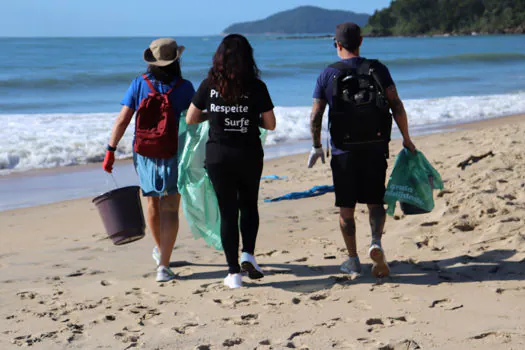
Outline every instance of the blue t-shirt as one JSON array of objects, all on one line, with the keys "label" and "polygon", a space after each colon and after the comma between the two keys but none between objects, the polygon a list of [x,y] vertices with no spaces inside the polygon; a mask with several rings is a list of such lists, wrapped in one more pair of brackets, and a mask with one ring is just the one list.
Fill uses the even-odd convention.
[{"label": "blue t-shirt", "polygon": [[[169,99],[175,115],[178,119],[183,111],[189,108],[192,99],[195,92],[194,88],[191,82],[187,80],[183,80],[181,84],[170,93]],[[133,80],[124,97],[120,103],[136,111],[139,107],[143,99],[145,99],[151,91],[147,83],[141,75]],[[161,93],[165,93],[169,91],[173,85],[175,85],[177,81],[174,82],[169,85],[155,80],[151,74],[147,74],[148,77],[157,91]]]},{"label": "blue t-shirt", "polygon": [[[338,75],[341,71],[332,67],[327,67],[319,76],[317,80],[313,95],[313,99],[319,99],[327,101],[330,109],[332,105],[333,83],[334,76]],[[375,71],[376,71],[381,84],[385,90],[394,85],[393,80],[387,67],[378,61],[374,66]],[[353,58],[341,60],[348,65],[349,69],[356,69],[365,58],[359,57],[355,57]],[[337,155],[345,152],[334,147],[333,142],[331,142],[332,150],[332,154]]]}]

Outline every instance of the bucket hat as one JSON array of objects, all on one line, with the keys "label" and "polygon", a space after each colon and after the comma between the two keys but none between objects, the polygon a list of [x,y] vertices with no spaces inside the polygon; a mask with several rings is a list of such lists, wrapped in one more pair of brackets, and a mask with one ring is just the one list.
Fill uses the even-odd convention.
[{"label": "bucket hat", "polygon": [[185,49],[185,46],[179,46],[175,40],[171,38],[160,38],[151,42],[150,46],[144,51],[144,60],[149,64],[162,67],[167,66],[171,64],[180,58]]}]

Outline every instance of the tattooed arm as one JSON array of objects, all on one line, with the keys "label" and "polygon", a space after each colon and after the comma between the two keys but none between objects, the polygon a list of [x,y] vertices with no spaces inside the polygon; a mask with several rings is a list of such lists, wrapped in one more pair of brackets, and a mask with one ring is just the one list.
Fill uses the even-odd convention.
[{"label": "tattooed arm", "polygon": [[394,119],[402,135],[403,139],[403,146],[414,152],[416,148],[410,139],[407,116],[403,103],[399,97],[395,85],[393,85],[386,89],[386,96],[393,114]]},{"label": "tattooed arm", "polygon": [[312,110],[310,118],[310,127],[313,144],[314,148],[318,148],[322,147],[321,140],[322,119],[327,103],[325,100],[319,99],[314,98],[313,103]]}]

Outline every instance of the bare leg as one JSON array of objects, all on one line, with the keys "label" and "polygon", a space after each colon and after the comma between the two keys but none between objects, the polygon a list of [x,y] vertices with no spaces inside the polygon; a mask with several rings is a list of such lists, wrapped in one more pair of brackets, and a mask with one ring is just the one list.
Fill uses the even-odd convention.
[{"label": "bare leg", "polygon": [[340,226],[343,237],[350,257],[357,257],[356,236],[356,226],[354,216],[355,208],[340,208]]},{"label": "bare leg", "polygon": [[157,247],[160,247],[160,197],[155,197],[147,196],[147,222],[150,229],[152,233],[153,238]]},{"label": "bare leg", "polygon": [[176,240],[179,227],[179,213],[180,193],[163,197],[160,200],[160,243],[159,247],[161,256],[160,265],[169,267],[170,260],[173,248]]},{"label": "bare leg", "polygon": [[372,234],[372,242],[369,251],[369,256],[373,262],[372,269],[372,273],[375,277],[380,278],[386,277],[390,275],[390,269],[386,260],[383,249],[381,247],[381,240],[386,219],[386,213],[383,205],[368,205],[369,211],[369,217]]},{"label": "bare leg", "polygon": [[383,234],[386,218],[386,212],[383,205],[376,205],[368,204],[369,214],[369,218],[372,235],[372,242],[381,245],[381,239]]}]

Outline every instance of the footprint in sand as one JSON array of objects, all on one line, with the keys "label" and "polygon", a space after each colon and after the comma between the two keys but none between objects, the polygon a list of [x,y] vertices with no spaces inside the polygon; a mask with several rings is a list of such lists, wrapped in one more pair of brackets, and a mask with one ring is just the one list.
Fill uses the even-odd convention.
[{"label": "footprint in sand", "polygon": [[141,288],[137,287],[133,287],[131,290],[125,291],[125,295],[129,295],[140,296],[143,294]]},{"label": "footprint in sand", "polygon": [[16,294],[21,300],[25,300],[29,299],[31,300],[36,298],[37,294],[36,292],[28,291],[22,291],[24,292],[19,292]]},{"label": "footprint in sand", "polygon": [[119,332],[114,334],[115,339],[119,340],[123,343],[127,343],[136,344],[132,346],[131,345],[126,348],[134,347],[139,340],[142,334],[129,334],[129,333],[125,331],[126,332]]},{"label": "footprint in sand", "polygon": [[260,323],[257,321],[258,317],[258,314],[248,314],[246,315],[241,315],[240,320],[234,321],[233,322],[234,325],[241,326],[256,325]]},{"label": "footprint in sand", "polygon": [[417,350],[422,348],[413,340],[409,339],[406,339],[399,342],[382,346],[380,346],[376,349],[381,350]]},{"label": "footprint in sand", "polygon": [[230,300],[225,301],[223,305],[230,308],[235,308],[240,305],[241,306],[247,306],[252,305],[257,303],[251,300],[252,299],[244,298],[234,298]]},{"label": "footprint in sand", "polygon": [[242,344],[245,341],[241,338],[231,338],[233,339],[228,339],[224,341],[223,341],[222,345],[226,347],[231,347]]},{"label": "footprint in sand", "polygon": [[82,268],[78,270],[67,275],[65,276],[68,277],[77,277],[81,276],[85,274],[87,270],[87,268]]},{"label": "footprint in sand", "polygon": [[328,294],[315,294],[311,296],[310,295],[310,299],[314,301],[318,301],[326,299],[328,296]]},{"label": "footprint in sand", "polygon": [[211,345],[207,344],[205,345],[198,345],[196,348],[195,346],[195,350],[211,350]]},{"label": "footprint in sand", "polygon": [[270,251],[256,254],[257,257],[262,256],[268,256],[268,257],[273,255],[279,251],[276,250],[272,250]]},{"label": "footprint in sand", "polygon": [[88,246],[84,246],[82,247],[77,247],[66,249],[66,251],[72,252],[76,252],[90,249],[90,247]]},{"label": "footprint in sand", "polygon": [[199,326],[199,324],[197,323],[193,323],[189,322],[191,323],[186,323],[179,327],[173,327],[172,330],[174,330],[176,333],[184,335],[187,334],[191,333],[195,330],[193,329]]},{"label": "footprint in sand", "polygon": [[382,319],[378,318],[370,318],[365,321],[365,324],[369,326],[380,325],[384,325]]},{"label": "footprint in sand", "polygon": [[388,322],[390,326],[394,326],[400,324],[408,323],[412,323],[416,322],[412,319],[408,317],[404,316],[401,316],[397,317],[388,317]]},{"label": "footprint in sand", "polygon": [[512,333],[508,332],[496,331],[491,331],[489,332],[485,332],[474,336],[468,339],[480,340],[483,339],[490,337],[501,338],[505,339],[501,342],[509,342],[512,337]]},{"label": "footprint in sand", "polygon": [[337,318],[330,319],[329,321],[321,323],[322,324],[318,324],[315,326],[319,327],[332,328],[337,325],[341,320],[342,322],[341,318],[337,317]]},{"label": "footprint in sand", "polygon": [[440,223],[437,221],[432,221],[428,222],[424,222],[419,225],[422,227],[430,227],[438,225]]},{"label": "footprint in sand", "polygon": [[216,291],[223,290],[227,287],[222,284],[223,283],[218,282],[214,282],[212,283],[204,284],[200,285],[200,287],[192,292],[192,294],[198,294],[196,295],[207,293],[211,291]]}]

